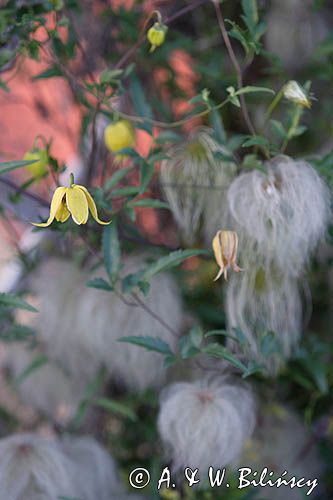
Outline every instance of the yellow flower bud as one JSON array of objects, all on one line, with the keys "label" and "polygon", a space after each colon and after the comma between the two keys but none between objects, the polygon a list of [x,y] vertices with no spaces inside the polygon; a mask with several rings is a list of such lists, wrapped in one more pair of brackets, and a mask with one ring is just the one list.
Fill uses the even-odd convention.
[{"label": "yellow flower bud", "polygon": [[[104,132],[104,141],[107,148],[110,152],[116,153],[121,150],[125,148],[129,148],[134,146],[135,142],[135,133],[133,128],[130,122],[126,120],[120,120],[114,123],[110,123],[105,129]],[[117,155],[118,159],[123,155]]]},{"label": "yellow flower bud", "polygon": [[214,280],[215,281],[220,278],[223,274],[226,281],[227,279],[227,272],[230,267],[236,272],[241,271],[236,262],[238,245],[238,237],[236,232],[232,231],[223,230],[219,230],[216,234],[212,242],[212,245],[216,261],[220,268],[219,272]]},{"label": "yellow flower bud", "polygon": [[49,161],[48,153],[46,149],[33,149],[25,153],[23,159],[27,161],[31,160],[35,162],[25,167],[28,172],[35,178],[39,178],[47,173],[47,168]]},{"label": "yellow flower bud", "polygon": [[162,24],[162,23],[157,22],[148,30],[147,34],[147,38],[148,40],[151,44],[150,52],[153,52],[156,48],[160,46],[164,43],[167,31],[167,26]]}]

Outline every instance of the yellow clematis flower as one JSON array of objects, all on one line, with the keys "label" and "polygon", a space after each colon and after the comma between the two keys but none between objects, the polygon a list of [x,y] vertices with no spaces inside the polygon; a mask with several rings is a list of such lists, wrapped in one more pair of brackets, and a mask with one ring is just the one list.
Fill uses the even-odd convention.
[{"label": "yellow clematis flower", "polygon": [[[93,217],[98,224],[107,225],[112,221],[104,222],[99,219],[95,202],[87,189],[83,186],[71,183],[69,187],[58,187],[55,191],[51,202],[49,219],[44,223],[31,223],[35,226],[40,227],[48,227],[53,221],[55,219],[59,222],[66,222],[71,215],[74,222],[79,225],[86,223],[90,212]],[[71,176],[71,181],[74,180]]]},{"label": "yellow clematis flower", "polygon": [[227,279],[227,272],[230,267],[236,272],[243,271],[239,267],[236,262],[238,245],[238,238],[237,233],[233,231],[223,230],[219,230],[216,234],[212,242],[212,245],[216,261],[220,268],[218,273],[214,280],[215,281],[220,278],[223,274],[226,281]]}]

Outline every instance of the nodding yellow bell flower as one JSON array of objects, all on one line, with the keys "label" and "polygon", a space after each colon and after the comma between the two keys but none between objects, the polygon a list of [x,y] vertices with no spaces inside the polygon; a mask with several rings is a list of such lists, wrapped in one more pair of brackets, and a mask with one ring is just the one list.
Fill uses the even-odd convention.
[{"label": "nodding yellow bell flower", "polygon": [[29,161],[35,161],[29,165],[26,165],[25,169],[35,178],[39,178],[45,175],[48,171],[47,167],[49,162],[49,157],[47,149],[39,149],[35,148],[26,152],[24,155],[23,159]]},{"label": "nodding yellow bell flower", "polygon": [[[120,120],[114,123],[111,123],[105,128],[104,133],[104,141],[107,148],[110,151],[114,154],[123,149],[133,147],[135,144],[135,134],[134,129],[130,122],[126,120]],[[123,159],[127,155],[116,154],[115,159],[119,160]]]},{"label": "nodding yellow bell flower", "polygon": [[156,22],[148,31],[147,34],[147,38],[148,40],[151,44],[150,52],[153,52],[156,48],[160,46],[164,43],[166,35],[168,29],[166,25],[165,25],[160,22]]},{"label": "nodding yellow bell flower", "polygon": [[98,216],[96,205],[92,197],[88,191],[84,186],[74,184],[72,181],[74,180],[71,175],[71,180],[70,187],[58,187],[55,191],[51,202],[49,219],[44,223],[31,223],[35,226],[40,227],[48,227],[53,221],[55,219],[59,222],[66,222],[71,215],[74,222],[79,225],[86,223],[90,212],[97,223],[104,225],[108,224],[112,221],[105,222],[101,221]]},{"label": "nodding yellow bell flower", "polygon": [[299,85],[297,81],[291,79],[283,88],[283,94],[285,98],[299,105],[307,108],[311,108],[311,102],[308,97],[304,89]]},{"label": "nodding yellow bell flower", "polygon": [[212,244],[213,249],[216,261],[220,268],[218,273],[214,280],[215,281],[219,279],[223,274],[226,281],[227,279],[227,272],[230,267],[236,272],[240,272],[242,269],[238,266],[236,262],[238,245],[238,238],[237,233],[233,231],[223,230],[219,230],[213,239]]}]

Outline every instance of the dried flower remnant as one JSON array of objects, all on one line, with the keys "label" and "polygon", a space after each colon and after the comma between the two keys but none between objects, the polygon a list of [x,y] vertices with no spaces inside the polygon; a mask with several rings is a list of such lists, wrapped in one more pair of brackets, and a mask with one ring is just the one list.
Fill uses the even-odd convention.
[{"label": "dried flower remnant", "polygon": [[220,376],[216,377],[208,377],[192,382],[176,383],[169,386],[162,392],[158,422],[159,432],[168,454],[172,460],[173,468],[177,471],[185,467],[198,468],[203,471],[208,470],[209,466],[223,467],[234,461],[241,452],[245,442],[251,435],[255,425],[255,405],[253,395],[247,384],[240,384],[229,378]]},{"label": "dried flower remnant", "polygon": [[295,103],[303,107],[311,108],[311,102],[305,90],[299,85],[297,81],[291,80],[283,87],[283,94],[286,99]]},{"label": "dried flower remnant", "polygon": [[223,230],[219,230],[215,236],[213,240],[212,245],[216,261],[220,268],[218,273],[214,280],[215,281],[219,279],[223,275],[225,280],[227,281],[227,272],[230,267],[236,272],[240,272],[241,268],[236,263],[238,244],[238,237],[236,232],[232,231]]},{"label": "dried flower remnant", "polygon": [[112,221],[104,222],[99,219],[95,202],[87,189],[84,186],[73,184],[73,176],[71,176],[71,180],[70,187],[58,187],[55,191],[51,203],[49,219],[44,223],[31,223],[35,226],[40,227],[49,227],[55,218],[59,222],[66,222],[70,216],[77,225],[86,224],[90,212],[96,222],[103,225],[111,224],[109,223]]}]

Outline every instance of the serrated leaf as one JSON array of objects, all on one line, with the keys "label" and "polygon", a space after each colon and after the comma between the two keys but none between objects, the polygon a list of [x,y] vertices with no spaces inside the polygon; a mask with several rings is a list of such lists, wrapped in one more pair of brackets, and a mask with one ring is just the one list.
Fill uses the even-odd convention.
[{"label": "serrated leaf", "polygon": [[142,347],[150,351],[152,351],[169,356],[170,355],[174,355],[170,347],[166,342],[161,339],[156,337],[146,336],[127,336],[118,339],[119,342],[123,342],[128,343]]},{"label": "serrated leaf", "polygon": [[38,310],[33,307],[24,300],[16,295],[14,294],[0,293],[0,307],[9,308],[20,309],[25,310],[31,312],[38,312]]}]

